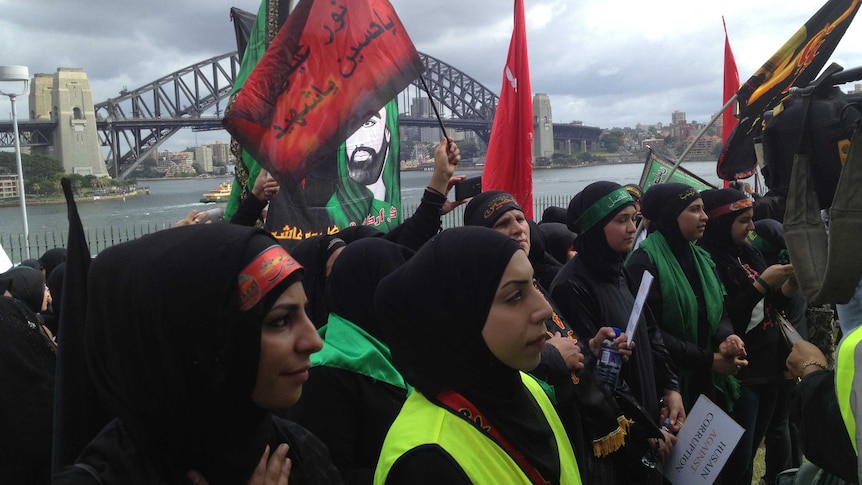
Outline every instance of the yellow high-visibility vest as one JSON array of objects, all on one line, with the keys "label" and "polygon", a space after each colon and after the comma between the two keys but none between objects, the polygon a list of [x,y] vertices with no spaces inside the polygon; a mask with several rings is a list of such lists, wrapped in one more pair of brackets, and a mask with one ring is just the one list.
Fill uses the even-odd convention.
[{"label": "yellow high-visibility vest", "polygon": [[[450,454],[474,484],[532,484],[528,477],[509,454],[490,438],[464,419],[431,402],[415,389],[405,403],[387,435],[378,463],[374,479],[374,485],[384,485],[391,468],[398,458],[410,450],[425,444],[437,444]],[[533,378],[521,372],[522,381],[538,403],[555,436],[561,468],[561,485],[581,485],[579,470],[572,447],[561,422],[546,394]]]}]

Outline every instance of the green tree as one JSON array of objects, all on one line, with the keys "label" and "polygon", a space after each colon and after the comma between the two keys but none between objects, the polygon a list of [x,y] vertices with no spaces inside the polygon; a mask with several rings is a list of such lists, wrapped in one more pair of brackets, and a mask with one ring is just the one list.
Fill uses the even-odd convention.
[{"label": "green tree", "polygon": [[589,152],[581,152],[576,155],[576,160],[582,163],[586,163],[592,161],[596,159],[595,155]]},{"label": "green tree", "polygon": [[[26,193],[36,193],[42,195],[50,195],[55,193],[53,180],[54,182],[56,174],[63,174],[64,170],[62,162],[53,158],[39,154],[21,154],[24,184]],[[11,152],[0,152],[0,173],[8,173],[13,174],[17,173],[17,165],[15,153]]]},{"label": "green tree", "polygon": [[605,148],[609,152],[616,153],[622,145],[623,141],[624,131],[620,128],[613,128],[602,136],[601,140]]}]

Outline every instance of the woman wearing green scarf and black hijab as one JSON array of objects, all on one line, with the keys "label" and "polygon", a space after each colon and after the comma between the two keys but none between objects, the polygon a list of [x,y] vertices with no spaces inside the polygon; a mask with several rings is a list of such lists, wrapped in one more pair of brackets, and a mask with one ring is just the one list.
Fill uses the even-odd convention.
[{"label": "woman wearing green scarf and black hijab", "polygon": [[[572,198],[568,208],[568,228],[579,235],[574,241],[576,256],[562,267],[551,287],[551,295],[566,319],[582,337],[591,338],[604,326],[611,325],[624,329],[634,306],[636,287],[624,267],[624,259],[634,244],[636,210],[634,201],[625,188],[614,182],[599,181],[591,184]],[[685,416],[674,367],[652,314],[645,310],[631,339],[635,345],[631,359],[622,365],[619,384],[615,390],[620,397],[629,396],[643,408],[632,427],[627,446],[612,455],[619,483],[661,483],[661,473],[642,464],[641,457],[653,451],[663,458],[669,453],[675,438],[668,432],[659,430],[663,416],[670,418],[671,430],[678,430],[677,420],[682,421]],[[661,409],[660,399],[667,409]]]},{"label": "woman wearing green scarf and black hijab", "polygon": [[306,299],[301,282],[302,269],[271,235],[262,230],[230,224],[190,225],[162,231],[106,249],[94,260],[88,274],[88,301],[86,330],[87,362],[101,402],[117,418],[108,423],[80,454],[75,465],[61,471],[54,484],[177,484],[200,483],[242,485],[258,474],[288,475],[292,484],[326,484],[342,482],[322,443],[301,426],[272,416],[268,410],[290,406],[299,398],[310,367],[309,355],[321,349],[321,341],[304,311]]},{"label": "woman wearing green scarf and black hijab", "polygon": [[421,248],[413,258],[382,281],[375,295],[375,306],[396,366],[414,388],[387,434],[375,476],[375,484],[530,484],[535,483],[580,484],[578,465],[564,429],[548,397],[534,379],[522,372],[537,367],[546,336],[545,321],[551,314],[551,307],[533,283],[533,271],[525,251],[512,239],[487,228],[461,227],[444,231]]},{"label": "woman wearing green scarf and black hijab", "polygon": [[657,320],[667,347],[678,371],[681,392],[686,409],[690,409],[701,393],[723,408],[730,411],[739,395],[739,384],[734,375],[746,364],[744,347],[741,339],[733,333],[731,323],[724,310],[724,289],[715,272],[715,266],[707,252],[693,244],[703,236],[708,221],[699,192],[685,183],[665,183],[649,187],[642,200],[642,215],[650,221],[650,233],[628,260],[626,267],[638,286],[646,270],[655,276],[646,303]]},{"label": "woman wearing green scarf and black hijab", "polygon": [[299,403],[288,411],[287,417],[306,427],[325,443],[346,484],[371,484],[374,472],[386,434],[407,396],[408,387],[404,379],[393,365],[390,352],[374,310],[374,295],[380,281],[407,261],[415,253],[408,248],[378,237],[362,239],[347,245],[335,262],[326,283],[326,299],[330,312],[328,322],[319,332],[324,341],[323,349],[311,357],[312,366]]}]

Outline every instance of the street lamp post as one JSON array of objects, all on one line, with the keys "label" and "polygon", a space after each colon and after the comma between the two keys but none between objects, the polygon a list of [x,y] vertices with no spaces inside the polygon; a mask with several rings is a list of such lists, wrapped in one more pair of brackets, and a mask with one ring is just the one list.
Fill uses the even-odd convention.
[{"label": "street lamp post", "polygon": [[27,92],[30,80],[28,68],[24,66],[0,66],[0,94],[9,97],[11,104],[13,131],[14,135],[19,197],[24,229],[24,249],[25,259],[30,259],[29,240],[29,228],[25,201],[24,184],[19,133],[18,129],[16,107],[15,103],[17,96],[23,95]]}]

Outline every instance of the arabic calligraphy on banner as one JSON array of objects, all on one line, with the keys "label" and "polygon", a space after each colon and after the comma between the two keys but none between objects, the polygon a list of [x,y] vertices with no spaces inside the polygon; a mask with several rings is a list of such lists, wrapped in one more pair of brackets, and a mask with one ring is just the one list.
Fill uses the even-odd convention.
[{"label": "arabic calligraphy on banner", "polygon": [[422,72],[423,67],[413,44],[389,2],[385,0],[352,1],[342,0],[317,1],[302,0],[282,27],[239,93],[224,120],[225,127],[254,158],[264,166],[283,184],[303,178],[312,164],[330,154],[352,133]]}]

